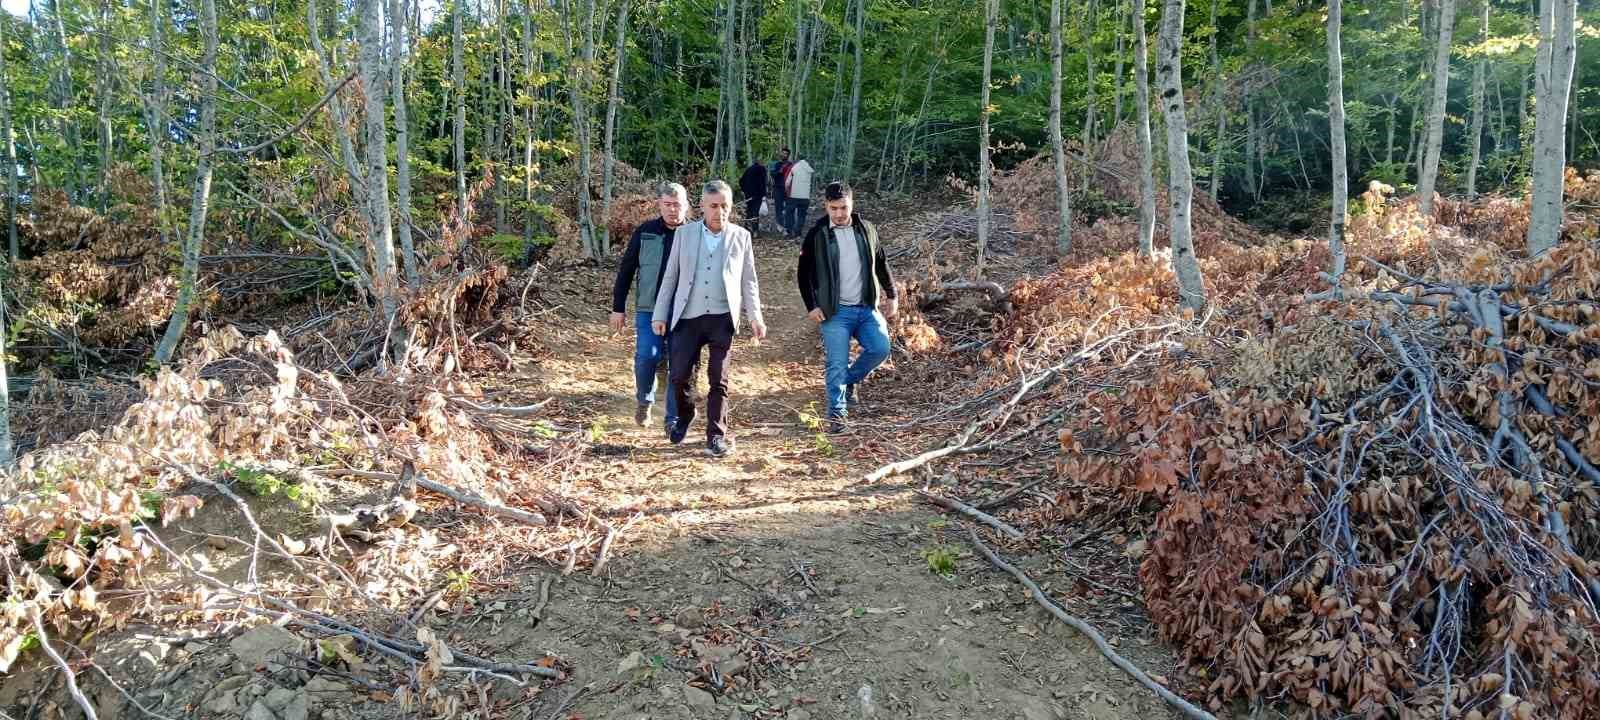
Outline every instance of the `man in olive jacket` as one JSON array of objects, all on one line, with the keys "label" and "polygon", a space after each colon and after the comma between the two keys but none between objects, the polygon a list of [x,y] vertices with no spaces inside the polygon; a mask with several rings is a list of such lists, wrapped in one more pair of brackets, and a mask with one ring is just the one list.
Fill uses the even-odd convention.
[{"label": "man in olive jacket", "polygon": [[[897,292],[875,226],[854,214],[853,191],[847,183],[833,182],[823,191],[826,216],[813,226],[802,241],[797,273],[800,293],[811,320],[819,324],[825,352],[825,378],[829,432],[842,432],[850,407],[856,404],[856,388],[891,352],[885,316],[878,311],[880,304],[891,318],[897,311]],[[854,338],[862,348],[854,364],[850,363],[850,339]]]},{"label": "man in olive jacket", "polygon": [[[642,224],[634,231],[623,254],[613,288],[610,323],[613,330],[620,333],[625,329],[627,299],[632,289],[635,299],[635,326],[636,344],[634,359],[637,403],[635,421],[641,427],[648,423],[655,398],[658,372],[664,373],[668,363],[669,352],[668,339],[653,332],[651,327],[656,295],[673,243],[676,229],[685,223],[688,204],[685,187],[677,183],[664,183],[658,187],[658,208],[660,216]],[[677,405],[674,395],[661,383],[666,395],[666,431],[670,432],[677,418]]]}]

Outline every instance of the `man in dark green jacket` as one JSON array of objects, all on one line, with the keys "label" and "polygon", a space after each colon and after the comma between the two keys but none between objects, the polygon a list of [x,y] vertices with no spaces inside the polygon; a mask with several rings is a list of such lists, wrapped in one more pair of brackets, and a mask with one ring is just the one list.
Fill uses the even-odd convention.
[{"label": "man in dark green jacket", "polygon": [[[636,344],[634,363],[637,403],[635,421],[641,427],[649,422],[655,395],[657,374],[666,370],[668,363],[668,339],[652,332],[652,316],[658,289],[673,242],[676,229],[685,222],[688,206],[685,187],[677,183],[663,183],[658,190],[659,217],[643,223],[634,231],[623,254],[613,288],[610,324],[614,331],[621,332],[625,329],[625,310],[630,289],[634,291]],[[669,434],[677,418],[676,402],[672,392],[666,392],[666,429]]]},{"label": "man in dark green jacket", "polygon": [[[853,192],[848,184],[836,182],[828,184],[823,195],[827,215],[810,229],[802,242],[796,277],[810,319],[819,324],[825,351],[825,382],[828,406],[828,432],[842,432],[849,408],[856,403],[856,388],[891,352],[885,315],[877,310],[881,305],[891,318],[897,313],[897,292],[875,227],[854,213]],[[850,364],[850,342],[853,337],[862,348],[855,362]]]}]

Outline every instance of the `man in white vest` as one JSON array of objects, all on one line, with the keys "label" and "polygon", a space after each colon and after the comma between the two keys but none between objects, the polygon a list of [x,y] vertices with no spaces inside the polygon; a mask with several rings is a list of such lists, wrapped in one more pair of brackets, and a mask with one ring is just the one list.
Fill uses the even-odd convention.
[{"label": "man in white vest", "polygon": [[681,444],[697,412],[689,392],[701,350],[709,346],[707,373],[710,387],[706,400],[706,454],[722,458],[733,451],[733,439],[727,434],[726,407],[728,393],[727,364],[733,338],[737,333],[741,315],[748,320],[756,340],[766,337],[751,237],[747,230],[729,222],[733,198],[732,187],[718,179],[705,184],[701,201],[702,219],[679,227],[659,285],[651,327],[658,336],[671,333],[669,382],[678,411],[677,423],[668,436],[673,444]]}]

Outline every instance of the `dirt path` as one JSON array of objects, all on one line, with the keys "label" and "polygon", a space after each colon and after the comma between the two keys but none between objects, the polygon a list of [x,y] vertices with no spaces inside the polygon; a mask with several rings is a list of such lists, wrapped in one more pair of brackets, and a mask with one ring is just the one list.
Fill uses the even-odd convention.
[{"label": "dirt path", "polygon": [[[571,417],[586,417],[608,429],[605,442],[632,448],[589,493],[608,498],[613,517],[647,509],[655,520],[639,524],[601,578],[578,575],[554,581],[543,621],[533,626],[513,613],[492,628],[491,649],[515,657],[551,652],[578,668],[567,685],[542,695],[527,717],[552,717],[561,701],[586,688],[564,712],[583,718],[1160,718],[1170,714],[1163,704],[1103,660],[1088,642],[1039,611],[1010,579],[992,571],[942,515],[915,501],[910,478],[868,487],[858,479],[878,464],[861,451],[866,434],[821,443],[796,414],[821,398],[821,355],[816,328],[805,316],[792,279],[797,248],[769,238],[756,244],[770,338],[756,346],[747,334],[737,339],[732,357],[731,426],[739,444],[736,457],[716,461],[699,453],[704,433],[698,420],[684,446],[670,446],[655,421],[642,430],[632,423],[631,335],[612,335],[600,307],[563,310],[566,345],[522,369]],[[1142,626],[1118,627],[1115,608],[1100,619],[1130,657],[1157,674],[1170,670],[1165,653]],[[926,553],[943,549],[959,553],[953,574],[931,573]],[[541,570],[517,579],[523,595],[536,591],[549,574]],[[894,373],[886,372],[866,397],[894,395]],[[1065,582],[1044,562],[1024,563],[1042,581]],[[897,455],[923,448],[892,448]]]}]

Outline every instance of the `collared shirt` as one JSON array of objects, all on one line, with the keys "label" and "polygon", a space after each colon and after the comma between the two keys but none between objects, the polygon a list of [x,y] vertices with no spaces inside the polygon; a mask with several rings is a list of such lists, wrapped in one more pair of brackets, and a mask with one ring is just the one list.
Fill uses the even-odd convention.
[{"label": "collared shirt", "polygon": [[703,231],[704,246],[707,254],[716,254],[721,245],[726,231],[725,227],[723,231],[713,233],[708,227]]},{"label": "collared shirt", "polygon": [[853,227],[847,225],[842,227],[836,226],[831,227],[836,242],[838,255],[839,305],[860,305],[862,300],[863,262]]}]

